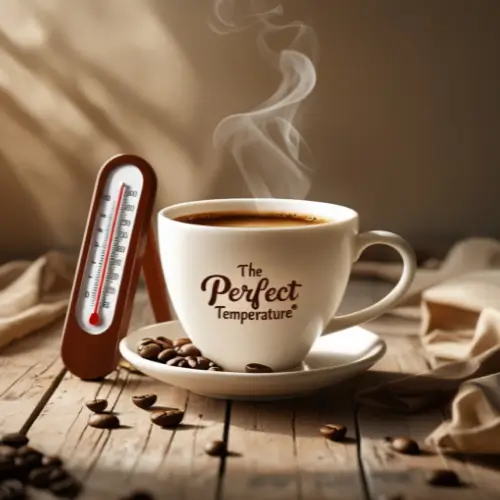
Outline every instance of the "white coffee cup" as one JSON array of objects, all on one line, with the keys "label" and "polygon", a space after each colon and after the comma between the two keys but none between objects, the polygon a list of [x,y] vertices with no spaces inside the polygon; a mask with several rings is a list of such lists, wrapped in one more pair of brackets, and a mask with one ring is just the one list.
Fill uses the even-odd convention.
[{"label": "white coffee cup", "polygon": [[[359,215],[350,208],[321,202],[285,199],[223,199],[191,202],[174,205],[161,210],[158,215],[158,230],[159,248],[164,276],[173,307],[186,333],[203,354],[229,371],[243,371],[248,363],[262,363],[277,371],[288,370],[300,365],[315,341],[322,333],[335,331],[373,319],[395,305],[411,285],[416,269],[416,260],[411,246],[398,235],[383,231],[358,232]],[[352,266],[366,247],[375,244],[389,245],[400,253],[404,264],[401,278],[391,292],[375,304],[353,313],[334,317],[346,289]],[[327,222],[311,225],[271,227],[227,227],[200,225],[175,220],[182,216],[213,212],[258,211],[266,212],[295,213],[315,216]]]}]

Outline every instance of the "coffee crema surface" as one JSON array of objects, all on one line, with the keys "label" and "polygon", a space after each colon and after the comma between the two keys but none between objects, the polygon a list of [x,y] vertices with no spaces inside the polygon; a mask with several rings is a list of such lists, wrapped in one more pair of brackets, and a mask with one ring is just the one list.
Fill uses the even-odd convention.
[{"label": "coffee crema surface", "polygon": [[282,227],[305,226],[316,225],[328,222],[328,220],[313,215],[283,212],[232,211],[199,213],[186,215],[175,218],[176,221],[197,225],[224,227]]}]

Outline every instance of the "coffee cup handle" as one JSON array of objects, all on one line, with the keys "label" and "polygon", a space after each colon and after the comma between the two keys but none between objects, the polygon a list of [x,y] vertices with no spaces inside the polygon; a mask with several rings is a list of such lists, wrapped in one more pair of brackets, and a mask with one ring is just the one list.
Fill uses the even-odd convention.
[{"label": "coffee cup handle", "polygon": [[372,320],[381,315],[396,304],[409,289],[414,278],[417,266],[415,253],[412,248],[403,238],[396,234],[385,231],[369,231],[357,235],[355,243],[354,254],[354,262],[357,261],[362,253],[368,246],[380,244],[389,246],[393,248],[401,255],[403,262],[403,268],[401,276],[398,282],[392,290],[384,297],[374,304],[358,311],[340,316],[333,317],[328,323],[324,331],[327,333],[340,330]]}]

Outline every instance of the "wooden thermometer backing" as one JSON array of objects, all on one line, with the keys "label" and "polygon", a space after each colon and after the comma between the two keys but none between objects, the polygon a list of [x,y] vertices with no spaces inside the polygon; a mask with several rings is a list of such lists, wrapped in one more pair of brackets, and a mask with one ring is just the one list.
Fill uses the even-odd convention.
[{"label": "wooden thermometer backing", "polygon": [[156,196],[157,180],[154,170],[145,160],[134,155],[118,155],[107,161],[99,171],[95,186],[63,330],[61,349],[62,359],[67,369],[79,378],[88,380],[106,376],[116,368],[120,358],[118,347],[120,340],[127,334],[140,272],[142,268],[152,307],[157,321],[168,321],[170,317],[167,295],[151,221]]}]

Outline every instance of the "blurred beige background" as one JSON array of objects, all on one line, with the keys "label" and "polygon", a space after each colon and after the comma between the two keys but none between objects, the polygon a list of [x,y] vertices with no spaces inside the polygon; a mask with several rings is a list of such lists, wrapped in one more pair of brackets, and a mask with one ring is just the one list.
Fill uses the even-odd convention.
[{"label": "blurred beige background", "polygon": [[[123,151],[144,155],[156,168],[161,182],[157,206],[200,198],[247,195],[245,184],[231,162],[220,164],[212,146],[212,131],[220,119],[228,114],[252,108],[273,92],[277,84],[276,76],[262,60],[256,47],[254,30],[220,37],[208,25],[212,2],[208,0],[1,0],[0,11],[0,259],[35,256],[50,248],[74,251],[80,244],[96,171],[109,156]],[[381,228],[398,232],[419,248],[442,249],[463,236],[500,236],[500,2],[496,0],[283,0],[287,19],[300,19],[314,28],[320,43],[317,87],[302,108],[300,129],[315,156],[318,170],[308,198],[351,205],[361,213],[364,229]]]}]

